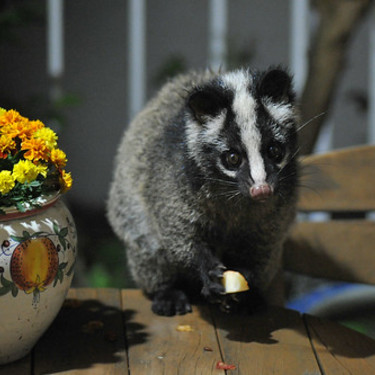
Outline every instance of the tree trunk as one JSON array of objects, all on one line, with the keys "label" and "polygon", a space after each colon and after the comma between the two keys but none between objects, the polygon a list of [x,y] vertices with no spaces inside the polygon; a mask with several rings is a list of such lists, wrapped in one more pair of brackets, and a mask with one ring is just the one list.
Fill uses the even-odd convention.
[{"label": "tree trunk", "polygon": [[[345,63],[345,55],[349,40],[359,22],[372,3],[372,0],[314,0],[314,4],[320,16],[320,23],[313,43],[309,53],[309,68],[308,75],[301,99],[301,126],[311,120],[309,124],[301,128],[300,133],[300,138],[301,154],[308,154],[312,152],[318,136],[320,129],[326,118],[331,104],[337,83]],[[314,116],[318,116],[313,120]]]}]

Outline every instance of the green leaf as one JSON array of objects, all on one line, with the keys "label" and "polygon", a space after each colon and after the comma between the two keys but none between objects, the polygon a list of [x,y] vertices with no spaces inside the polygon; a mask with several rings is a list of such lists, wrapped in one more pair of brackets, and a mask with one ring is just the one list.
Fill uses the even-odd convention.
[{"label": "green leaf", "polygon": [[65,251],[67,246],[65,238],[59,235],[59,237],[58,235],[59,241],[62,246]]},{"label": "green leaf", "polygon": [[15,297],[16,297],[18,293],[18,289],[14,283],[12,283],[12,296]]},{"label": "green leaf", "polygon": [[0,288],[0,296],[1,296],[5,295],[11,291],[11,288],[9,287],[4,287]]},{"label": "green leaf", "polygon": [[62,283],[63,273],[61,269],[60,270],[60,266],[59,268],[56,275],[53,286],[54,288],[57,284],[59,280],[61,284]]},{"label": "green leaf", "polygon": [[31,182],[27,185],[30,187],[40,187],[41,185],[41,181],[35,180]]},{"label": "green leaf", "polygon": [[29,232],[25,231],[23,231],[23,234],[22,232],[24,240],[27,240],[31,238],[31,236]]},{"label": "green leaf", "polygon": [[24,238],[22,237],[15,236],[11,235],[10,237],[13,241],[18,242],[20,243],[24,241]]},{"label": "green leaf", "polygon": [[70,277],[72,274],[74,270],[75,262],[74,262],[66,274],[66,276]]},{"label": "green leaf", "polygon": [[46,233],[41,231],[40,231],[38,232],[34,232],[32,235],[32,237],[36,238],[37,237],[41,237]]},{"label": "green leaf", "polygon": [[68,264],[66,261],[65,263],[61,263],[59,266],[60,271],[61,270],[65,269]]},{"label": "green leaf", "polygon": [[68,231],[69,232],[67,227],[63,227],[65,228],[62,228],[59,234],[59,236],[66,237],[68,235]]},{"label": "green leaf", "polygon": [[10,281],[5,278],[3,274],[1,274],[0,280],[2,285],[7,288],[12,287],[10,286],[14,283]]},{"label": "green leaf", "polygon": [[53,229],[56,235],[59,235],[59,231],[60,232],[58,224],[55,222],[53,224]]},{"label": "green leaf", "polygon": [[22,212],[22,213],[26,211],[25,206],[24,208],[23,202],[16,202],[16,206],[18,210],[18,211]]}]

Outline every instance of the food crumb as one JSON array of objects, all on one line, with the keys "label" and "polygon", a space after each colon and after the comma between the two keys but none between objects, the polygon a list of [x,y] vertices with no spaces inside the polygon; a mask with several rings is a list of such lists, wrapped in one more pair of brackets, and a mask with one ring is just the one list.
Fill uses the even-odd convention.
[{"label": "food crumb", "polygon": [[187,325],[181,324],[177,326],[176,330],[182,332],[189,332],[193,331],[193,328],[189,325]]},{"label": "food crumb", "polygon": [[207,347],[207,346],[203,348],[203,350],[209,352],[213,352],[213,349],[211,347]]},{"label": "food crumb", "polygon": [[216,369],[229,370],[235,370],[236,368],[236,366],[232,364],[227,364],[221,361],[218,361],[216,365]]}]

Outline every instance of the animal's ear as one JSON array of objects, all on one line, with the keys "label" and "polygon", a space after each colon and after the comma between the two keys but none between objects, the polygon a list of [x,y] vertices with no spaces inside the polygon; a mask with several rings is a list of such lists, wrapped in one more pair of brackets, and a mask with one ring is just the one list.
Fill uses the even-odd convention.
[{"label": "animal's ear", "polygon": [[194,117],[199,123],[204,124],[209,117],[214,117],[220,113],[226,106],[226,100],[223,94],[217,88],[213,87],[206,87],[204,88],[196,89],[190,96],[188,99],[188,105]]},{"label": "animal's ear", "polygon": [[286,102],[293,102],[295,98],[295,94],[292,85],[292,79],[290,75],[285,71],[281,69],[275,69],[265,72],[263,76],[262,76],[258,85],[258,92],[261,97],[270,97],[273,101],[277,102],[281,101]]}]

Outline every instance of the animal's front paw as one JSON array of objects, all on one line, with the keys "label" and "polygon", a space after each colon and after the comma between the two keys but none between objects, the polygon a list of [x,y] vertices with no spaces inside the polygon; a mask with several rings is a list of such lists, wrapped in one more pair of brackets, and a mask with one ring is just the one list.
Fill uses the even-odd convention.
[{"label": "animal's front paw", "polygon": [[152,302],[152,311],[157,314],[165,316],[182,315],[192,311],[192,308],[187,296],[183,291],[175,289],[167,289],[165,290],[159,291],[154,294]]},{"label": "animal's front paw", "polygon": [[214,267],[207,271],[208,274],[202,275],[203,285],[201,292],[206,299],[211,302],[219,302],[225,293],[225,289],[221,282],[223,275],[224,270],[227,268],[220,263],[216,263]]}]

